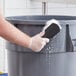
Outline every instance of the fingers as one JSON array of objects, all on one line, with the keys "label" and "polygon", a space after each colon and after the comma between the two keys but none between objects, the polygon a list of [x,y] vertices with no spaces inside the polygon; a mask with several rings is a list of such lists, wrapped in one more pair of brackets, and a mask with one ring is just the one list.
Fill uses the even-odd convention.
[{"label": "fingers", "polygon": [[47,38],[42,38],[42,36],[46,33],[44,32],[40,32],[40,33],[31,38],[30,45],[29,43],[29,48],[33,50],[35,52],[40,52],[49,41],[49,39]]},{"label": "fingers", "polygon": [[45,46],[46,44],[46,42],[44,41],[42,41],[42,46]]},{"label": "fingers", "polygon": [[43,42],[44,41],[47,43],[49,43],[50,40],[47,38],[43,38]]},{"label": "fingers", "polygon": [[45,31],[43,31],[39,33],[38,36],[42,37],[43,35],[44,37]]},{"label": "fingers", "polygon": [[[47,38],[42,38],[42,41],[40,43],[41,46],[34,51],[36,52],[40,52],[49,41],[49,39]],[[39,45],[38,44],[38,46],[39,46]]]},{"label": "fingers", "polygon": [[44,42],[43,40],[41,47],[37,50],[35,51],[38,52],[39,52],[43,49],[46,44],[45,40]]},{"label": "fingers", "polygon": [[49,39],[47,38],[43,38],[42,45],[40,49],[38,50],[37,51],[37,52],[41,51],[44,47],[49,41]]}]

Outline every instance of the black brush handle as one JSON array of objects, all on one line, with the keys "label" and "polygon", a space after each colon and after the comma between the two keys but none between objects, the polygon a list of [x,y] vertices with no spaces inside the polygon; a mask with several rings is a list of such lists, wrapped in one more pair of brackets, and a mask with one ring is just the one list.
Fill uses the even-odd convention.
[{"label": "black brush handle", "polygon": [[43,37],[49,38],[49,39],[54,37],[56,34],[60,32],[60,29],[58,25],[54,23],[52,23],[45,31],[45,35]]}]

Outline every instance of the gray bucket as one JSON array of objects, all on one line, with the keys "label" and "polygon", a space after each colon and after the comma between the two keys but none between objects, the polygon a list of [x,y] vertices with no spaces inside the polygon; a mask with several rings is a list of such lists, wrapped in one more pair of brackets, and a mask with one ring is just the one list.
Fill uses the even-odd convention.
[{"label": "gray bucket", "polygon": [[18,45],[14,44],[10,42],[7,42],[8,56],[9,72],[9,76],[76,76],[76,72],[75,74],[76,68],[76,54],[74,48],[74,46],[72,42],[73,39],[76,39],[75,31],[76,25],[76,17],[70,16],[16,16],[14,17],[7,17],[6,19],[13,24],[19,29],[23,32],[29,34],[27,35],[33,36],[40,32],[41,32],[41,31],[44,26],[46,21],[52,19],[52,18],[55,19],[59,20],[60,23],[62,27],[62,30],[52,39],[50,39],[50,42],[40,51],[42,52],[36,53],[31,50]]}]

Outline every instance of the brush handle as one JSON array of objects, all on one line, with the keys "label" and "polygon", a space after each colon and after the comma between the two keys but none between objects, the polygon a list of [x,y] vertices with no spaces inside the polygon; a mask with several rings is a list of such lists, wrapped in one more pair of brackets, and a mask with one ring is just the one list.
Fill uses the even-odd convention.
[{"label": "brush handle", "polygon": [[45,35],[43,37],[49,38],[49,39],[54,37],[56,34],[60,32],[60,29],[58,25],[54,23],[53,23],[48,27],[47,28],[45,31]]}]

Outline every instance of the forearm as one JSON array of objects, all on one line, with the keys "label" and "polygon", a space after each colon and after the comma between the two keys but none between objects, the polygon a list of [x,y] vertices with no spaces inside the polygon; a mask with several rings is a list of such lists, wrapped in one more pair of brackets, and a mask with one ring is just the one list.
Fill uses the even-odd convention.
[{"label": "forearm", "polygon": [[42,32],[32,37],[29,36],[25,34],[15,27],[13,27],[15,26],[5,20],[0,10],[0,36],[1,36],[7,40],[12,42],[13,43],[20,45],[24,47],[30,48],[31,49],[36,52],[42,51],[41,50],[46,44],[47,42],[48,44],[49,40],[48,38],[43,38],[43,37],[45,33],[44,31],[44,33]]},{"label": "forearm", "polygon": [[11,24],[4,19],[1,21],[0,20],[0,25],[3,25],[1,26],[0,26],[1,30],[0,28],[0,33],[3,38],[5,38],[5,39],[17,44],[25,47],[29,47],[30,39],[30,37],[22,32],[16,28]]}]

